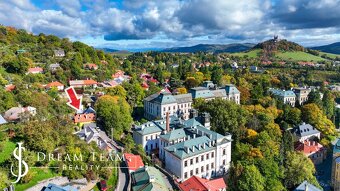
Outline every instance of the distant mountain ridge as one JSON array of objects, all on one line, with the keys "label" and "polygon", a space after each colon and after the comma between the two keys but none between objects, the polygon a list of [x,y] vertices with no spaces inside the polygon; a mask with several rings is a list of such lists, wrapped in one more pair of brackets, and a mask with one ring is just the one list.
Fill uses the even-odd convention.
[{"label": "distant mountain ridge", "polygon": [[311,49],[318,50],[324,52],[336,54],[340,54],[340,42],[335,42],[337,43],[333,43],[328,45],[319,46],[315,47],[311,47]]},{"label": "distant mountain ridge", "polygon": [[186,47],[179,47],[167,48],[160,51],[163,52],[178,52],[187,53],[204,52],[223,53],[223,52],[230,53],[241,52],[250,50],[255,44],[247,43],[235,43],[231,44],[199,44],[194,46]]}]

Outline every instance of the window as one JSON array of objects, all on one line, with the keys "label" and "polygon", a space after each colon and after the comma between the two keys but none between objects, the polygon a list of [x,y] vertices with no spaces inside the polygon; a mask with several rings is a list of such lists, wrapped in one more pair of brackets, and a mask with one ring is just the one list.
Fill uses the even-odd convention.
[{"label": "window", "polygon": [[155,143],[155,148],[159,147],[158,146],[158,143]]},{"label": "window", "polygon": [[223,155],[226,155],[226,149],[223,149]]},{"label": "window", "polygon": [[214,158],[214,152],[212,152],[211,155],[212,158]]},{"label": "window", "polygon": [[193,159],[190,159],[190,165],[194,164],[193,163]]},{"label": "window", "polygon": [[187,176],[187,172],[184,173],[184,177],[185,179],[189,176]]},{"label": "window", "polygon": [[226,165],[226,160],[224,158],[223,163],[223,165]]},{"label": "window", "polygon": [[148,145],[146,145],[145,148],[145,150],[148,150]]},{"label": "window", "polygon": [[200,162],[199,161],[199,157],[196,157],[196,163]]},{"label": "window", "polygon": [[204,172],[204,166],[201,167],[201,172]]},{"label": "window", "polygon": [[190,176],[193,176],[193,170],[190,170]]},{"label": "window", "polygon": [[214,163],[211,163],[211,167],[213,170],[214,166]]},{"label": "window", "polygon": [[204,161],[204,155],[201,155],[201,162]]},{"label": "window", "polygon": [[187,167],[187,161],[184,161],[184,167]]},{"label": "window", "polygon": [[209,169],[209,165],[207,163],[206,168],[207,172]]},{"label": "window", "polygon": [[210,153],[206,154],[206,159],[209,159],[209,154]]},{"label": "window", "polygon": [[145,137],[146,141],[148,140],[148,136]]},{"label": "window", "polygon": [[196,174],[199,174],[199,168],[196,168]]}]

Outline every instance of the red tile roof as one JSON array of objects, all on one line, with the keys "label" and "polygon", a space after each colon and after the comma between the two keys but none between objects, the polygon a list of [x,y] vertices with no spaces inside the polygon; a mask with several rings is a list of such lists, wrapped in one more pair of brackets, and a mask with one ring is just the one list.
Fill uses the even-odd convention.
[{"label": "red tile roof", "polygon": [[55,82],[52,82],[46,85],[45,87],[48,88],[61,86],[65,86],[63,84],[57,81],[53,81]]},{"label": "red tile roof", "polygon": [[144,164],[140,156],[141,155],[136,155],[128,153],[124,153],[124,156],[123,154],[126,163],[129,170],[130,171],[134,171],[140,168],[144,167]]},{"label": "red tile roof", "polygon": [[303,152],[305,155],[309,156],[311,154],[315,153],[324,149],[326,148],[322,147],[324,146],[315,141],[310,141],[308,140],[304,141],[304,143],[298,143],[295,149],[297,151]]},{"label": "red tile roof", "polygon": [[84,64],[84,68],[95,69],[99,68],[98,67],[96,64],[92,63],[87,63],[89,64]]},{"label": "red tile roof", "polygon": [[43,68],[39,67],[34,67],[36,68],[30,68],[28,69],[28,73],[39,73],[43,72]]},{"label": "red tile roof", "polygon": [[8,84],[10,85],[6,85],[5,88],[6,91],[12,91],[16,89],[16,86],[12,84]]},{"label": "red tile roof", "polygon": [[192,176],[192,177],[188,179],[179,185],[180,190],[183,191],[219,191],[219,190],[227,187],[223,179],[224,178],[220,178],[212,180],[204,179],[196,176]]},{"label": "red tile roof", "polygon": [[98,83],[94,80],[90,79],[91,80],[83,80],[85,86],[86,85],[93,85]]},{"label": "red tile roof", "polygon": [[92,122],[96,120],[96,115],[93,113],[89,113],[87,114],[75,114],[74,117],[74,123],[90,122]]},{"label": "red tile roof", "polygon": [[112,74],[112,78],[118,78],[124,75],[124,71],[120,70],[117,70],[115,74]]}]

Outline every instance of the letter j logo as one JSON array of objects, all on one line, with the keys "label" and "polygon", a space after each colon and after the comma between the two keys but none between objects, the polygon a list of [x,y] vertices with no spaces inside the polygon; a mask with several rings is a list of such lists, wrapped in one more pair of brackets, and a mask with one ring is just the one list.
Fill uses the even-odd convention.
[{"label": "letter j logo", "polygon": [[[18,143],[18,146],[13,152],[14,157],[18,160],[18,174],[15,174],[13,171],[13,163],[11,166],[11,172],[13,176],[17,177],[16,181],[11,183],[18,183],[22,177],[24,177],[28,172],[28,166],[26,162],[22,159],[22,151],[26,149],[23,146],[22,148],[22,143]],[[24,167],[24,173],[22,173],[22,167]]]}]

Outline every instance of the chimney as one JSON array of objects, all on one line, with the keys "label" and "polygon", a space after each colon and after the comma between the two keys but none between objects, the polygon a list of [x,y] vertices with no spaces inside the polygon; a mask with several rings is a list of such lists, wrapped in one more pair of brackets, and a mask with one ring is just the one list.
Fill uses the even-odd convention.
[{"label": "chimney", "polygon": [[169,112],[167,112],[166,115],[166,131],[169,132],[170,132],[170,121]]}]

